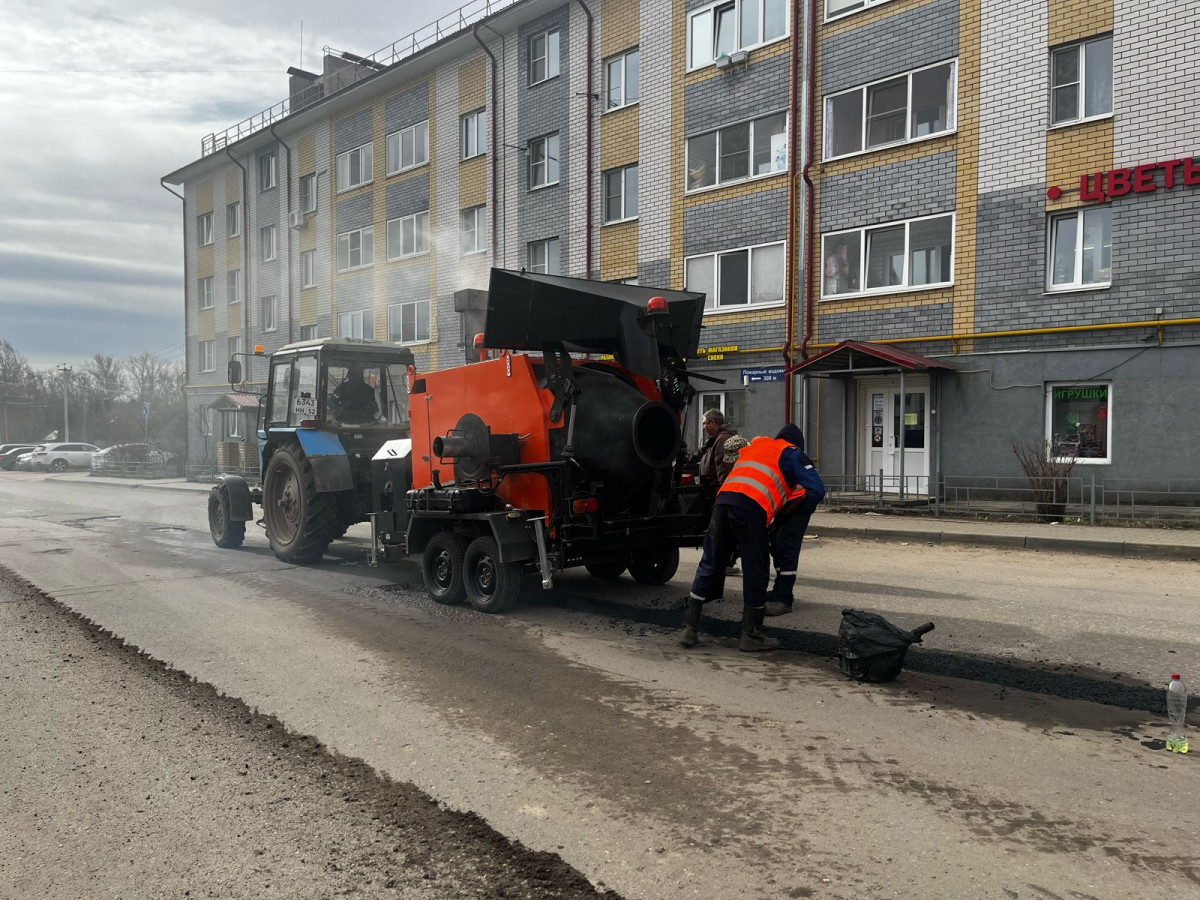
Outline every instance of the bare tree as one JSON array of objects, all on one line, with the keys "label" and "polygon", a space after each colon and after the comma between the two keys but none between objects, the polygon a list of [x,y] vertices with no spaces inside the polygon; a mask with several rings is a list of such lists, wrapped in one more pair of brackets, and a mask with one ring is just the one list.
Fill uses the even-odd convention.
[{"label": "bare tree", "polygon": [[1049,441],[1043,439],[1040,443],[1013,441],[1012,449],[1033,489],[1037,515],[1049,521],[1061,521],[1065,513],[1065,508],[1069,495],[1069,480],[1076,463],[1076,458],[1055,457]]}]

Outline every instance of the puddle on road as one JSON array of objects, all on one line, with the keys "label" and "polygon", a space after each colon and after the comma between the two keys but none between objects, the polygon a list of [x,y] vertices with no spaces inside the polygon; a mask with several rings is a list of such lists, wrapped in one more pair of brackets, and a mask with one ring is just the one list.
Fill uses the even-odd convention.
[{"label": "puddle on road", "polygon": [[96,516],[86,517],[78,519],[64,520],[61,524],[65,526],[84,529],[90,529],[92,523],[99,522],[108,522],[119,521],[122,517],[119,515],[106,515],[104,516]]}]

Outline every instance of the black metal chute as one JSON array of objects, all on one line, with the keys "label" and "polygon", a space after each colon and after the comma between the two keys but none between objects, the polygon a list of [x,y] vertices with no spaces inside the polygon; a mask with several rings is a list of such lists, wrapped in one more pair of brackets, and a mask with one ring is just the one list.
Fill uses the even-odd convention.
[{"label": "black metal chute", "polygon": [[[484,330],[484,347],[541,352],[545,344],[560,344],[566,351],[612,355],[627,369],[655,380],[660,377],[663,356],[686,360],[696,357],[705,303],[705,294],[505,270],[492,268]],[[652,297],[663,297],[667,302],[667,312],[658,316],[647,315],[647,304]]]}]

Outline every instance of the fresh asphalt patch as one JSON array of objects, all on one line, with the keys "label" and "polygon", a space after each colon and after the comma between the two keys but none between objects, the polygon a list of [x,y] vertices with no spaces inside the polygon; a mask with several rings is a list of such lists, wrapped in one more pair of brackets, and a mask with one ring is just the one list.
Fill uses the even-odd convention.
[{"label": "fresh asphalt patch", "polygon": [[534,851],[499,834],[476,814],[448,809],[412,785],[391,780],[360,761],[335,753],[311,736],[290,732],[282,723],[153,658],[0,568],[0,605],[9,651],[0,667],[0,704],[13,713],[0,742],[0,895],[8,897],[75,896],[305,897],[354,896],[417,898],[581,898],[598,896],[597,888],[556,854]]}]

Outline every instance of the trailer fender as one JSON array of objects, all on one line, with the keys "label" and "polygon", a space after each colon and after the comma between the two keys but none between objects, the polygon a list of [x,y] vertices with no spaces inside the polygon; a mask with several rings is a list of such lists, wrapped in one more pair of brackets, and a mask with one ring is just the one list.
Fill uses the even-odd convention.
[{"label": "trailer fender", "polygon": [[312,467],[315,489],[318,493],[351,490],[354,486],[350,464],[345,449],[336,435],[315,429],[302,428],[296,430],[295,434]]},{"label": "trailer fender", "polygon": [[522,562],[538,559],[537,547],[524,518],[510,518],[507,513],[500,512],[487,517],[499,549],[501,563]]},{"label": "trailer fender", "polygon": [[253,507],[249,487],[245,479],[236,475],[221,475],[217,480],[217,485],[225,489],[229,500],[229,517],[231,521],[251,521],[253,517]]}]

